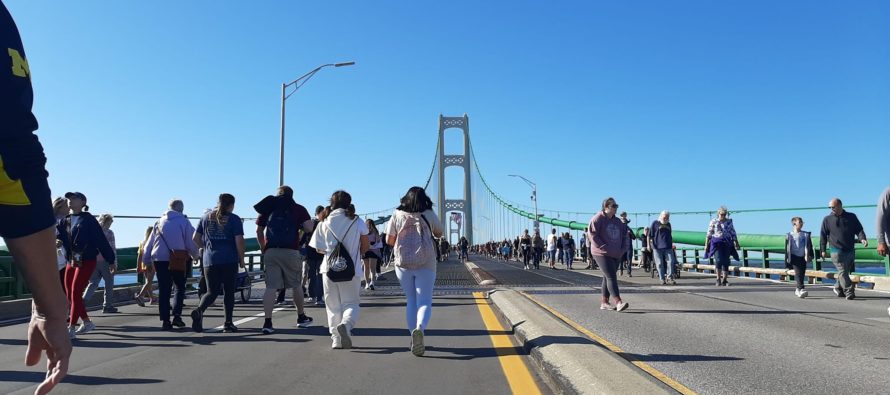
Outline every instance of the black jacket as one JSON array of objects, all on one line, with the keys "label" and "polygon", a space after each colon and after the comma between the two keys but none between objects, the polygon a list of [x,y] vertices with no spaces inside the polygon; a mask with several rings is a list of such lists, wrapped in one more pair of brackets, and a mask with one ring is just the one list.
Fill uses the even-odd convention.
[{"label": "black jacket", "polygon": [[62,242],[68,254],[67,259],[70,262],[73,258],[73,254],[79,253],[82,260],[95,260],[100,252],[107,263],[114,264],[116,261],[116,255],[105,236],[101,226],[93,215],[87,212],[83,212],[77,216],[81,219],[74,228],[69,229],[72,215],[68,215],[58,223],[57,227],[59,235],[58,237]]},{"label": "black jacket", "polygon": [[821,251],[825,251],[828,243],[833,247],[845,251],[853,251],[856,243],[855,237],[858,236],[860,240],[866,239],[863,227],[855,214],[845,211],[839,216],[831,214],[823,219],[820,235],[820,247]]}]

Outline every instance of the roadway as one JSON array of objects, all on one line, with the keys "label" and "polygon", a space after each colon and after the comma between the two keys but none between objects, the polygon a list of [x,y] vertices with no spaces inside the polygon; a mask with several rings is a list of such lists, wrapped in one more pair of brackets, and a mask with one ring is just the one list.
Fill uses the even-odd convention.
[{"label": "roadway", "polygon": [[[307,307],[307,314],[316,320],[309,329],[296,328],[294,307],[278,308],[274,315],[276,334],[262,335],[261,284],[256,284],[251,303],[236,305],[235,312],[239,333],[222,333],[219,328],[198,334],[187,328],[170,332],[160,331],[155,307],[121,306],[118,314],[91,313],[98,327],[94,332],[79,336],[76,342],[69,375],[55,392],[69,394],[245,393],[410,393],[421,392],[435,394],[472,393],[489,394],[549,392],[538,376],[529,370],[528,356],[494,317],[486,300],[471,285],[468,275],[461,265],[444,264],[440,266],[441,281],[435,293],[433,315],[426,337],[427,351],[423,358],[414,357],[408,350],[410,336],[404,326],[404,299],[392,275],[374,291],[363,293],[361,317],[354,331],[352,350],[332,350],[323,308]],[[15,324],[0,329],[0,393],[31,393],[44,375],[39,368],[23,366],[26,324]],[[220,299],[205,315],[205,328],[212,328],[223,323]],[[191,295],[185,312],[198,301]]]},{"label": "roadway", "polygon": [[601,276],[599,270],[523,270],[520,262],[502,263],[475,256],[472,261],[498,279],[503,285],[524,290],[532,298],[593,335],[621,349],[626,358],[645,362],[696,392],[706,394],[769,393],[884,393],[890,385],[890,318],[887,311],[890,294],[860,289],[854,302],[837,298],[828,286],[812,285],[807,287],[810,295],[806,300],[795,297],[793,284],[732,277],[730,287],[715,287],[712,276],[684,272],[677,286],[664,286],[639,269],[634,277],[620,277],[622,298],[630,304],[630,309],[621,313],[599,310]]}]

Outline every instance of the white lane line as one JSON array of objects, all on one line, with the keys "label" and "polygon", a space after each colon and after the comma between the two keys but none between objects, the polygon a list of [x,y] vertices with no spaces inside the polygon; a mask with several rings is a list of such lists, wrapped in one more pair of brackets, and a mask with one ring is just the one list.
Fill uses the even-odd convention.
[{"label": "white lane line", "polygon": [[[266,315],[263,313],[259,313],[253,316],[244,318],[233,323],[236,327],[244,323],[249,322],[255,320],[259,318],[262,318]],[[208,330],[204,331],[204,333],[215,333],[222,332],[224,328],[224,325]],[[287,309],[287,307],[279,307],[272,310],[273,314],[280,311]]]}]

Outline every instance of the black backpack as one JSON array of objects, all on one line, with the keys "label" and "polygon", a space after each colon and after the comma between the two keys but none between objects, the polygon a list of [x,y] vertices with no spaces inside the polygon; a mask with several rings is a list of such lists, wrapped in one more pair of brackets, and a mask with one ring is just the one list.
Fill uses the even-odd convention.
[{"label": "black backpack", "polygon": [[[342,241],[334,234],[333,230],[330,231],[337,243],[333,250],[326,258],[329,264],[327,274],[328,278],[334,282],[342,282],[351,281],[355,276],[355,264],[349,252],[343,245]],[[347,236],[352,227],[358,219],[356,218],[345,232],[344,237]]]},{"label": "black backpack", "polygon": [[292,206],[285,209],[278,209],[273,211],[269,216],[265,232],[267,248],[292,248],[298,242],[299,234],[299,229],[297,225],[293,223],[292,216]]}]

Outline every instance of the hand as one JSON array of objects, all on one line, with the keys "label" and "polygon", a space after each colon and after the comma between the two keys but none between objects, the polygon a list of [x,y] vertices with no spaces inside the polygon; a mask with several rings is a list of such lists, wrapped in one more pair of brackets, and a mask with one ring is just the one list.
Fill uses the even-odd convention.
[{"label": "hand", "polygon": [[879,243],[877,249],[878,254],[881,256],[888,256],[888,252],[889,253],[887,244],[883,243]]},{"label": "hand", "polygon": [[57,239],[56,242],[56,248],[59,248],[63,246],[62,241]]},{"label": "hand", "polygon": [[109,272],[113,274],[116,273],[117,267],[117,265],[115,264],[110,264],[109,267]]},{"label": "hand", "polygon": [[821,253],[821,257],[824,259],[828,258],[826,251],[823,250]]},{"label": "hand", "polygon": [[863,246],[867,248],[868,246],[868,240],[866,239],[862,239],[861,242]]},{"label": "hand", "polygon": [[66,324],[63,317],[47,318],[39,316],[35,311],[28,328],[28,347],[26,353],[26,366],[33,366],[39,362],[44,351],[47,356],[47,371],[45,380],[37,387],[35,394],[45,394],[51,391],[67,374],[72,348]]}]

